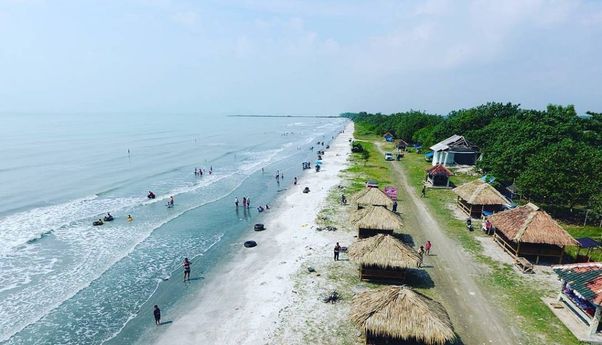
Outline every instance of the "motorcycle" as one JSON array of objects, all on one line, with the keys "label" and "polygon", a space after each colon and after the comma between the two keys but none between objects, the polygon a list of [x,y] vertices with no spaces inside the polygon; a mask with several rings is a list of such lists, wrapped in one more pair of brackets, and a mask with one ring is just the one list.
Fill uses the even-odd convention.
[{"label": "motorcycle", "polygon": [[474,230],[473,227],[472,223],[471,218],[467,218],[466,223],[467,230],[472,232]]}]

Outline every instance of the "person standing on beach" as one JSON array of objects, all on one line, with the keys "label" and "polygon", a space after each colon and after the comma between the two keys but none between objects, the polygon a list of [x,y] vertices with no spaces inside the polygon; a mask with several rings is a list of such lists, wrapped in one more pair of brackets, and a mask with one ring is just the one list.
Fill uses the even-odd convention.
[{"label": "person standing on beach", "polygon": [[294,177],[294,185],[297,185],[297,177]]},{"label": "person standing on beach", "polygon": [[190,262],[188,259],[189,258],[184,258],[183,266],[184,270],[184,281],[190,280],[191,263]]},{"label": "person standing on beach", "polygon": [[158,326],[161,325],[160,318],[161,320],[161,312],[158,306],[159,305],[154,305],[154,309],[153,313],[156,325]]},{"label": "person standing on beach", "polygon": [[419,258],[417,262],[417,266],[418,268],[422,267],[423,258],[425,251],[424,247],[422,246],[421,245],[418,252]]},{"label": "person standing on beach", "polygon": [[246,197],[243,197],[243,202],[242,200],[243,204],[243,208],[246,208],[246,202],[247,204]]},{"label": "person standing on beach", "polygon": [[426,255],[430,255],[430,251],[432,246],[431,242],[427,240],[424,246],[425,252]]},{"label": "person standing on beach", "polygon": [[247,197],[247,208],[250,208],[250,199],[251,198]]},{"label": "person standing on beach", "polygon": [[239,201],[237,197],[235,197],[235,201],[234,202],[236,207],[238,208],[239,204]]},{"label": "person standing on beach", "polygon": [[334,248],[334,261],[339,261],[339,255],[341,248],[339,242],[337,242]]},{"label": "person standing on beach", "polygon": [[392,211],[395,213],[397,212],[398,202],[395,200],[392,207]]}]

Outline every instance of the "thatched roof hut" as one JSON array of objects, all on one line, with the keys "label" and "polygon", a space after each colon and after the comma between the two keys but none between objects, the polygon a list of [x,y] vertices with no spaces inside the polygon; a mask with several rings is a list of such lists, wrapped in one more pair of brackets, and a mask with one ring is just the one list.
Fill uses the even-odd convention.
[{"label": "thatched roof hut", "polygon": [[401,241],[389,235],[378,234],[375,236],[358,240],[350,246],[348,254],[352,261],[357,262],[360,266],[360,279],[367,280],[393,280],[400,281],[405,279],[406,270],[415,268],[420,257],[414,249]]},{"label": "thatched roof hut", "polygon": [[421,294],[403,286],[388,286],[379,289],[367,291],[356,295],[352,300],[351,320],[364,330],[366,337],[366,343],[374,344],[379,342],[384,343],[383,339],[397,339],[401,341],[415,341],[430,345],[441,345],[455,340],[455,334],[449,316],[441,304]]},{"label": "thatched roof hut", "polygon": [[495,212],[502,210],[503,206],[511,203],[504,196],[493,187],[487,183],[479,179],[471,181],[453,189],[454,193],[458,195],[458,206],[469,215],[476,218],[480,218],[484,211]]},{"label": "thatched roof hut", "polygon": [[578,245],[578,242],[559,225],[551,216],[532,203],[522,206],[495,214],[488,218],[494,228],[496,241],[514,256],[537,256],[537,262],[540,256],[547,256],[560,257],[561,261],[565,246]]},{"label": "thatched roof hut", "polygon": [[355,201],[358,208],[370,206],[382,206],[392,210],[393,204],[393,200],[384,192],[377,188],[368,188],[356,194]]},{"label": "thatched roof hut", "polygon": [[393,212],[381,206],[375,206],[367,209],[367,211],[362,211],[358,212],[362,215],[356,222],[356,226],[358,230],[358,238],[364,238],[373,236],[379,233],[387,234],[391,234],[396,231],[400,231],[403,225],[400,216]]}]

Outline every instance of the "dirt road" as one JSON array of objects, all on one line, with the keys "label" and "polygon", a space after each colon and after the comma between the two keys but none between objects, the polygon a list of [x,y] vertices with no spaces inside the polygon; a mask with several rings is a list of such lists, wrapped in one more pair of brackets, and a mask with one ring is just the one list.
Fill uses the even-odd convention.
[{"label": "dirt road", "polygon": [[[448,237],[443,229],[429,212],[426,205],[410,186],[405,173],[398,162],[393,161],[394,175],[401,187],[398,193],[401,209],[405,224],[405,232],[410,234],[417,246],[429,239],[433,244],[432,255],[425,258],[425,269],[433,281],[435,288],[441,297],[441,301],[447,309],[456,331],[461,339],[461,343],[466,345],[495,344],[505,345],[522,343],[520,331],[512,325],[516,320],[497,308],[476,281],[478,275],[483,274],[482,270],[470,255],[464,251],[459,243]],[[381,146],[377,144],[379,150],[384,153]]]}]

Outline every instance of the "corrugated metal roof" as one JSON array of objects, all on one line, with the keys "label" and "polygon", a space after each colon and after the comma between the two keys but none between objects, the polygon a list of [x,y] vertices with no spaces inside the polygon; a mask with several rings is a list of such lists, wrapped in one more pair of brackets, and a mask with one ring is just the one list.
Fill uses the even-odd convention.
[{"label": "corrugated metal roof", "polygon": [[558,275],[562,279],[568,283],[570,288],[577,292],[579,295],[593,304],[598,305],[602,305],[602,263],[582,263],[580,264],[576,264],[556,266],[555,265],[554,270]]},{"label": "corrugated metal roof", "polygon": [[448,149],[448,145],[457,141],[464,138],[462,136],[453,134],[454,135],[430,147],[430,149],[434,151],[438,151]]}]

